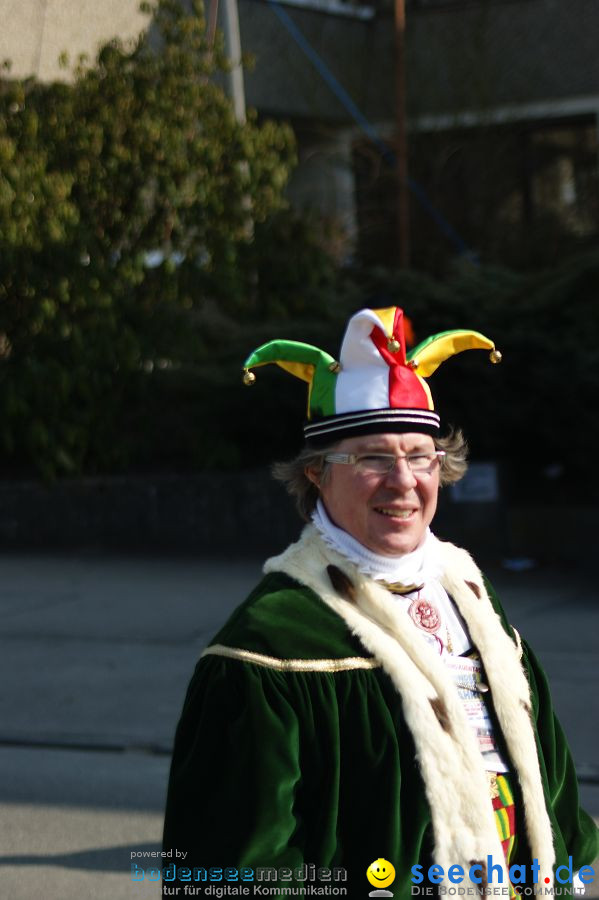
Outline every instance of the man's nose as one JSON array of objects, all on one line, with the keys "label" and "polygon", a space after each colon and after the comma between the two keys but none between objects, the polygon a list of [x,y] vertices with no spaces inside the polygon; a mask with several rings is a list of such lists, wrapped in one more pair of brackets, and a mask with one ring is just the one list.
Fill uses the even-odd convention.
[{"label": "man's nose", "polygon": [[417,480],[408,463],[404,457],[397,457],[395,464],[386,477],[386,483],[402,490],[412,489],[416,485]]}]

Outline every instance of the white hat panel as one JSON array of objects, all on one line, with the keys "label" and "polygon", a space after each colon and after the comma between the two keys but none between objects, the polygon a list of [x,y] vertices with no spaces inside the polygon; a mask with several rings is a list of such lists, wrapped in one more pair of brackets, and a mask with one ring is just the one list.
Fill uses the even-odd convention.
[{"label": "white hat panel", "polygon": [[371,310],[363,309],[354,315],[350,320],[342,343],[340,355],[341,371],[337,378],[335,393],[335,408],[337,414],[372,409],[384,409],[389,407],[389,367],[380,354],[370,336],[374,327],[382,327],[381,319]]},{"label": "white hat panel", "polygon": [[337,414],[372,409],[384,409],[389,407],[389,367],[384,364],[379,372],[374,366],[362,367],[340,372],[337,378],[335,393],[335,409]]},{"label": "white hat panel", "polygon": [[382,329],[382,323],[380,319],[372,310],[364,309],[355,314],[350,320],[344,336],[340,352],[340,360],[342,368],[351,368],[374,365],[383,368],[388,372],[388,367],[370,337],[371,332],[375,326]]}]

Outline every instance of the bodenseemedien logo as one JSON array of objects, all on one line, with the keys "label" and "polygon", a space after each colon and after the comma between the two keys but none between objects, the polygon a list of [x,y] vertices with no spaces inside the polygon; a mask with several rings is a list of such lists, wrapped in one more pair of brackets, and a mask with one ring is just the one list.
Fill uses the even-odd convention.
[{"label": "bodenseemedien logo", "polygon": [[[173,896],[182,900],[186,897],[210,898],[251,897],[303,897],[335,897],[348,898],[347,871],[344,867],[331,868],[305,863],[294,868],[282,866],[231,867],[223,866],[193,867],[188,864],[183,852],[176,851],[176,859],[181,860],[159,868],[142,866],[135,862],[131,863],[131,879],[135,882],[162,882],[162,892],[164,897]],[[160,855],[164,861],[173,858],[171,851],[163,851]]]}]

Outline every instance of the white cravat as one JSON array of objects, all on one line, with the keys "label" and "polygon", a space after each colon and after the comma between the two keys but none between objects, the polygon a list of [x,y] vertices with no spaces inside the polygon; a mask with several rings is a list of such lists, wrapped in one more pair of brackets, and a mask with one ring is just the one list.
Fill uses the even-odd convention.
[{"label": "white cravat", "polygon": [[[449,639],[443,643],[450,646],[453,654],[460,655],[470,648],[471,642],[452,601],[440,582],[442,571],[438,550],[438,540],[427,527],[422,543],[415,550],[397,557],[383,556],[368,549],[348,533],[334,524],[331,520],[320,498],[312,517],[312,521],[326,543],[356,565],[360,571],[376,580],[399,583],[406,585],[423,585],[421,594],[438,609]],[[407,612],[417,593],[402,595],[392,594]],[[423,639],[438,649],[439,643],[435,636],[422,632]]]}]

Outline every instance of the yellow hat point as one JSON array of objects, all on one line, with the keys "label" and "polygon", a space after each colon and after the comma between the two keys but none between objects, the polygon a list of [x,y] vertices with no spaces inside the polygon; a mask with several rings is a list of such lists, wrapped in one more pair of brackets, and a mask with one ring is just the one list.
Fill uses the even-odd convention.
[{"label": "yellow hat point", "polygon": [[501,363],[502,359],[502,353],[495,349],[490,352],[489,356],[491,363],[496,364]]},{"label": "yellow hat point", "polygon": [[390,338],[387,343],[387,348],[390,353],[397,353],[401,348],[400,342],[394,338]]},{"label": "yellow hat point", "polygon": [[249,386],[253,385],[256,381],[256,377],[254,373],[246,369],[243,375],[243,381],[244,385]]}]

